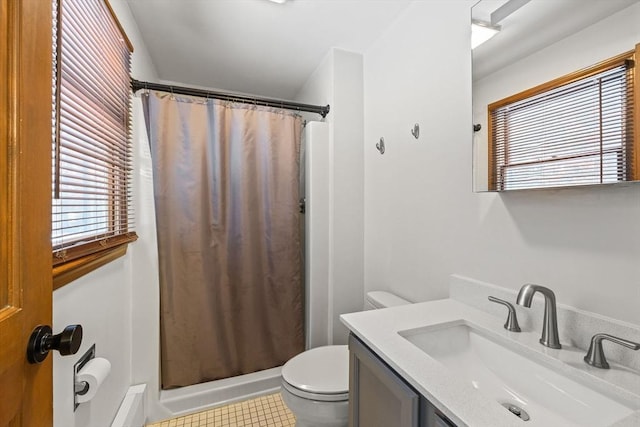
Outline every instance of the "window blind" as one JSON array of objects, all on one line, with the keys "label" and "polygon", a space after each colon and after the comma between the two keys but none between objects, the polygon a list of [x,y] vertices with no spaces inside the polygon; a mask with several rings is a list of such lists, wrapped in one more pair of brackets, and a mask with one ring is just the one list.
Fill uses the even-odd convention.
[{"label": "window blind", "polygon": [[604,66],[599,66],[597,70],[585,70],[584,75],[574,75],[568,81],[550,85],[543,90],[532,90],[533,94],[516,95],[508,102],[498,102],[489,106],[490,166],[490,190],[504,190],[553,187],[609,183],[634,179],[635,160],[634,123],[634,62],[629,59],[617,59]]},{"label": "window blind", "polygon": [[59,0],[57,7],[56,74],[54,79],[55,103],[55,123],[53,143],[52,243],[54,266],[135,240],[134,223],[130,189],[132,165],[131,130],[130,47],[109,6],[104,0],[81,1],[73,0]]}]

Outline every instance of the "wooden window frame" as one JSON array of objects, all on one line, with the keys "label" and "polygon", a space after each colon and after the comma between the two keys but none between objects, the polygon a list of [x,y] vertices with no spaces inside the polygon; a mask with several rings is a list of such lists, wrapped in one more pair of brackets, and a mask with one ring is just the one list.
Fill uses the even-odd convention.
[{"label": "wooden window frame", "polygon": [[[634,49],[598,63],[594,65],[560,77],[487,105],[488,119],[488,191],[506,191],[498,181],[497,166],[497,157],[495,137],[495,131],[492,118],[494,111],[512,103],[521,101],[592,76],[612,68],[629,60],[633,61],[633,65],[630,70],[633,82],[633,99],[628,101],[633,104],[628,108],[633,110],[631,125],[632,129],[632,141],[630,145],[633,156],[628,158],[630,163],[626,181],[640,180],[640,129],[637,129],[640,125],[640,75],[638,71],[640,55],[640,42]],[[533,187],[530,189],[555,188],[568,187],[561,185],[556,187]]]},{"label": "wooden window frame", "polygon": [[[53,251],[52,269],[53,283],[53,290],[57,289],[84,275],[125,255],[129,244],[137,239],[137,234],[133,231],[126,232],[113,237],[97,241],[87,245],[71,248],[67,251],[57,252]],[[121,35],[123,40],[131,55],[134,50],[131,42],[124,30],[108,0],[102,0]],[[58,11],[57,58],[58,75],[60,71],[61,37],[62,32],[60,21],[62,2],[67,0],[58,0]],[[110,175],[108,179],[113,180],[128,179],[127,190],[132,186],[131,177],[123,176],[127,171],[120,171]],[[114,217],[119,216],[128,218],[127,210],[130,206],[126,205],[117,211],[110,209]],[[59,117],[59,102],[57,99],[54,113],[56,117],[56,143],[59,143],[59,126],[57,117]],[[114,203],[113,197],[109,195],[109,205]]]}]

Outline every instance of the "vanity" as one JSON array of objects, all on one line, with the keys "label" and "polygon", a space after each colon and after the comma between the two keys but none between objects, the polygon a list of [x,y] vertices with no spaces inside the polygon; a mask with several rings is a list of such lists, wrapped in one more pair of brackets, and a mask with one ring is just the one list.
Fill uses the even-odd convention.
[{"label": "vanity", "polygon": [[[477,426],[482,427],[527,426],[602,426],[631,427],[640,425],[640,353],[631,351],[629,367],[610,360],[612,369],[600,369],[586,364],[583,359],[586,353],[581,326],[615,332],[636,340],[640,331],[634,326],[595,316],[591,320],[585,319],[588,313],[571,314],[571,307],[558,306],[561,350],[540,345],[540,323],[544,302],[541,297],[533,300],[532,309],[517,306],[522,332],[512,332],[503,328],[507,311],[489,302],[479,302],[487,299],[486,291],[515,302],[515,293],[509,290],[480,286],[474,288],[478,295],[474,303],[455,296],[470,293],[451,289],[452,298],[384,309],[342,315],[341,320],[350,329],[350,426],[447,427]],[[604,331],[594,330],[588,334]]]},{"label": "vanity", "polygon": [[359,339],[352,333],[349,338],[350,364],[350,399],[349,426],[372,426],[421,427],[431,426],[442,427],[456,427],[454,423],[409,384]]}]

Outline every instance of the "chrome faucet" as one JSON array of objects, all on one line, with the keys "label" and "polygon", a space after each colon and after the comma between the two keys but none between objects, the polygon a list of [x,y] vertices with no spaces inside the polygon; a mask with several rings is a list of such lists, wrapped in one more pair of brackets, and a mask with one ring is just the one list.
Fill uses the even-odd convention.
[{"label": "chrome faucet", "polygon": [[560,349],[561,345],[559,341],[559,336],[557,324],[557,316],[555,296],[552,290],[543,286],[532,284],[525,284],[520,290],[516,300],[516,304],[526,307],[531,307],[532,300],[535,293],[539,292],[545,296],[545,304],[542,335],[539,341],[542,345],[556,349]]}]

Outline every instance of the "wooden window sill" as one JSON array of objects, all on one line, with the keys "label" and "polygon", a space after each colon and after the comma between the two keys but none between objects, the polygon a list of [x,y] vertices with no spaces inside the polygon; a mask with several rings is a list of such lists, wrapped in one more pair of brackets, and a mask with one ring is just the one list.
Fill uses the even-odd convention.
[{"label": "wooden window sill", "polygon": [[126,254],[129,241],[117,246],[98,252],[87,255],[64,263],[53,267],[53,289],[55,290],[69,283]]}]

